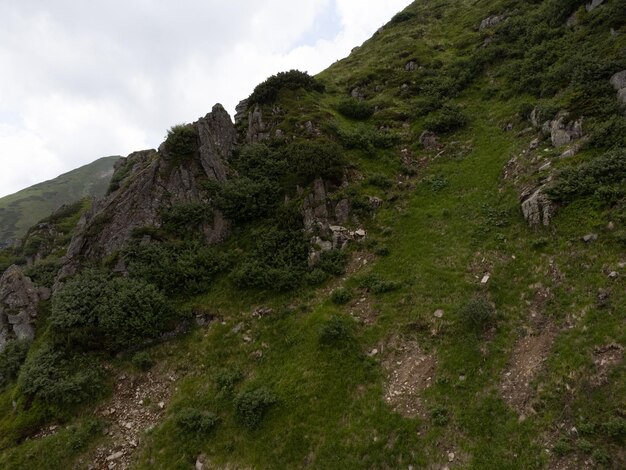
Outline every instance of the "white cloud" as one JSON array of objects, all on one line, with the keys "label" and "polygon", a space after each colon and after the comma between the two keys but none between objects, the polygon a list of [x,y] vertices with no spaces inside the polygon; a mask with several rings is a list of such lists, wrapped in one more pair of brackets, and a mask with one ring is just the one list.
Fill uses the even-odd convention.
[{"label": "white cloud", "polygon": [[142,148],[158,146],[168,127],[175,123],[194,120],[209,111],[215,102],[222,102],[231,113],[239,100],[247,96],[256,84],[278,71],[294,68],[316,73],[343,57],[369,37],[395,13],[409,4],[411,0],[267,0],[263,2],[244,0],[225,2],[218,0],[96,0],[89,2],[70,0],[3,0],[0,4],[0,161],[0,197],[107,155],[128,153]]}]

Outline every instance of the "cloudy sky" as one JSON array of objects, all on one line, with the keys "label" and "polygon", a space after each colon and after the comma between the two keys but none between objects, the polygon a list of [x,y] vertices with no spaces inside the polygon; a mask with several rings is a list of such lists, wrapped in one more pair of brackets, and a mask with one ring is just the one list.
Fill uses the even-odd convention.
[{"label": "cloudy sky", "polygon": [[216,102],[221,102],[232,114],[236,104],[269,75],[293,68],[316,73],[347,54],[411,1],[405,0],[169,0],[0,0],[0,197],[108,155],[126,155],[134,150],[157,147],[172,124],[191,121],[207,113]]}]

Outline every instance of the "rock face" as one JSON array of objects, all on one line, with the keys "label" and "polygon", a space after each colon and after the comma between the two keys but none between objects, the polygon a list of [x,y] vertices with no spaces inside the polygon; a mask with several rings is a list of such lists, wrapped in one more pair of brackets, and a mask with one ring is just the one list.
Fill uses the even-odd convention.
[{"label": "rock face", "polygon": [[241,100],[235,109],[236,113],[234,117],[235,123],[236,124],[237,124],[243,120],[246,116],[247,108],[248,110],[249,103],[247,99]]},{"label": "rock face", "polygon": [[[236,139],[236,131],[228,113],[218,103],[208,115],[194,123],[198,134],[197,149],[192,155],[181,160],[169,156],[163,144],[158,151],[149,150],[132,153],[122,164],[127,175],[120,184],[120,188],[95,205],[79,222],[76,233],[68,249],[67,262],[62,271],[61,276],[69,275],[81,261],[99,258],[113,253],[121,248],[131,237],[135,229],[148,227],[159,228],[162,224],[162,213],[174,205],[205,203],[202,183],[208,180],[224,182],[228,175],[228,160],[232,154]],[[214,210],[212,222],[201,227],[208,243],[215,243],[223,239],[228,229],[228,224],[220,212]]]},{"label": "rock face", "polygon": [[479,31],[482,31],[488,28],[491,28],[497,25],[506,19],[506,15],[494,15],[486,18],[482,20],[479,27]]},{"label": "rock face", "polygon": [[587,3],[585,7],[588,12],[589,12],[593,10],[604,3],[605,0],[593,0],[589,3]]},{"label": "rock face", "polygon": [[246,135],[246,139],[248,143],[256,143],[265,140],[271,136],[266,125],[263,120],[263,115],[261,110],[257,105],[254,110],[249,113],[248,122],[248,130]]},{"label": "rock face", "polygon": [[0,279],[0,351],[2,351],[8,342],[14,340],[33,340],[35,334],[34,323],[37,313],[37,305],[42,300],[48,299],[50,295],[49,290],[36,288],[28,277],[26,277],[18,266],[14,265],[6,270]]},{"label": "rock face", "polygon": [[554,207],[550,200],[543,192],[543,188],[540,188],[533,191],[528,190],[523,192],[521,196],[521,208],[525,219],[530,226],[548,226],[554,213]]},{"label": "rock face", "polygon": [[618,93],[618,98],[621,103],[626,104],[626,70],[619,72],[612,76],[610,82]]},{"label": "rock face", "polygon": [[568,120],[569,116],[567,112],[562,112],[557,115],[557,118],[550,123],[550,133],[552,145],[555,147],[560,147],[580,138],[583,136],[583,127],[582,129],[583,118],[573,121]]}]

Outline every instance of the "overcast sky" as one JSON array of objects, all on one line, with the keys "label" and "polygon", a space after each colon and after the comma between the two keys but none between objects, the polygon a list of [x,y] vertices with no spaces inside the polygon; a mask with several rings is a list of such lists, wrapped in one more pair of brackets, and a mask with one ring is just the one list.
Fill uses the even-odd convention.
[{"label": "overcast sky", "polygon": [[170,125],[194,120],[206,114],[219,101],[233,115],[235,104],[250,94],[255,85],[274,73],[295,68],[315,74],[346,55],[408,4],[410,0],[134,0],[0,0],[0,197],[108,155],[126,155],[135,150],[158,147]]}]

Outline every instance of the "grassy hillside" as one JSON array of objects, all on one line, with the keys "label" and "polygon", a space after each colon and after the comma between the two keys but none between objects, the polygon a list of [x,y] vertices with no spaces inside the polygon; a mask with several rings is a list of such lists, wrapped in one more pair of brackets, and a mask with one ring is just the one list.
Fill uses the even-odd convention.
[{"label": "grassy hillside", "polygon": [[[0,466],[8,468],[86,468],[91,464],[170,469],[279,469],[286,468],[357,469],[434,468],[515,469],[626,468],[626,378],[622,352],[626,343],[625,172],[626,116],[608,79],[626,67],[626,4],[620,0],[609,0],[589,13],[580,0],[432,0],[413,3],[352,54],[308,82],[298,75],[298,85],[290,88],[287,75],[266,83],[253,94],[274,137],[262,146],[243,145],[234,162],[240,179],[214,190],[219,207],[240,223],[218,252],[202,251],[188,239],[192,210],[171,218],[176,229],[160,231],[155,250],[138,243],[130,252],[130,286],[116,277],[114,295],[103,294],[97,309],[119,314],[117,296],[155,284],[187,322],[187,331],[139,349],[136,342],[122,354],[98,335],[99,346],[86,333],[108,331],[93,322],[81,328],[79,317],[58,315],[72,301],[84,307],[85,286],[100,286],[105,278],[88,274],[52,302],[52,320],[47,324],[49,305],[42,305],[42,329],[18,378],[0,394]],[[299,201],[312,173],[321,172],[331,181],[341,165],[349,180],[330,196],[333,200],[350,199],[354,216],[347,226],[365,230],[366,236],[311,271],[292,226],[293,213],[275,201]],[[520,194],[543,187],[553,209],[550,226],[529,227],[520,210]],[[540,125],[557,117],[564,110],[575,120],[583,117],[584,138],[556,148]],[[79,372],[42,360],[58,345],[80,345],[68,351]],[[28,386],[48,366],[63,380],[30,394]],[[46,398],[65,387],[87,398],[78,403]],[[104,364],[108,375],[94,379],[92,364]],[[496,15],[503,20],[479,31],[482,20]],[[436,133],[436,144],[420,142],[424,131]],[[319,158],[312,157],[303,141],[312,141]],[[531,115],[544,117],[537,127],[530,123]],[[149,299],[160,305],[164,297],[155,294]],[[562,155],[576,146],[573,157]],[[57,329],[63,319],[68,331]]]},{"label": "grassy hillside", "polygon": [[11,195],[0,198],[0,243],[21,238],[31,226],[51,213],[62,205],[76,202],[86,197],[91,196],[101,197],[106,193],[113,171],[113,166],[119,157],[112,156],[102,158],[82,167],[64,174],[54,179],[30,187]]}]

